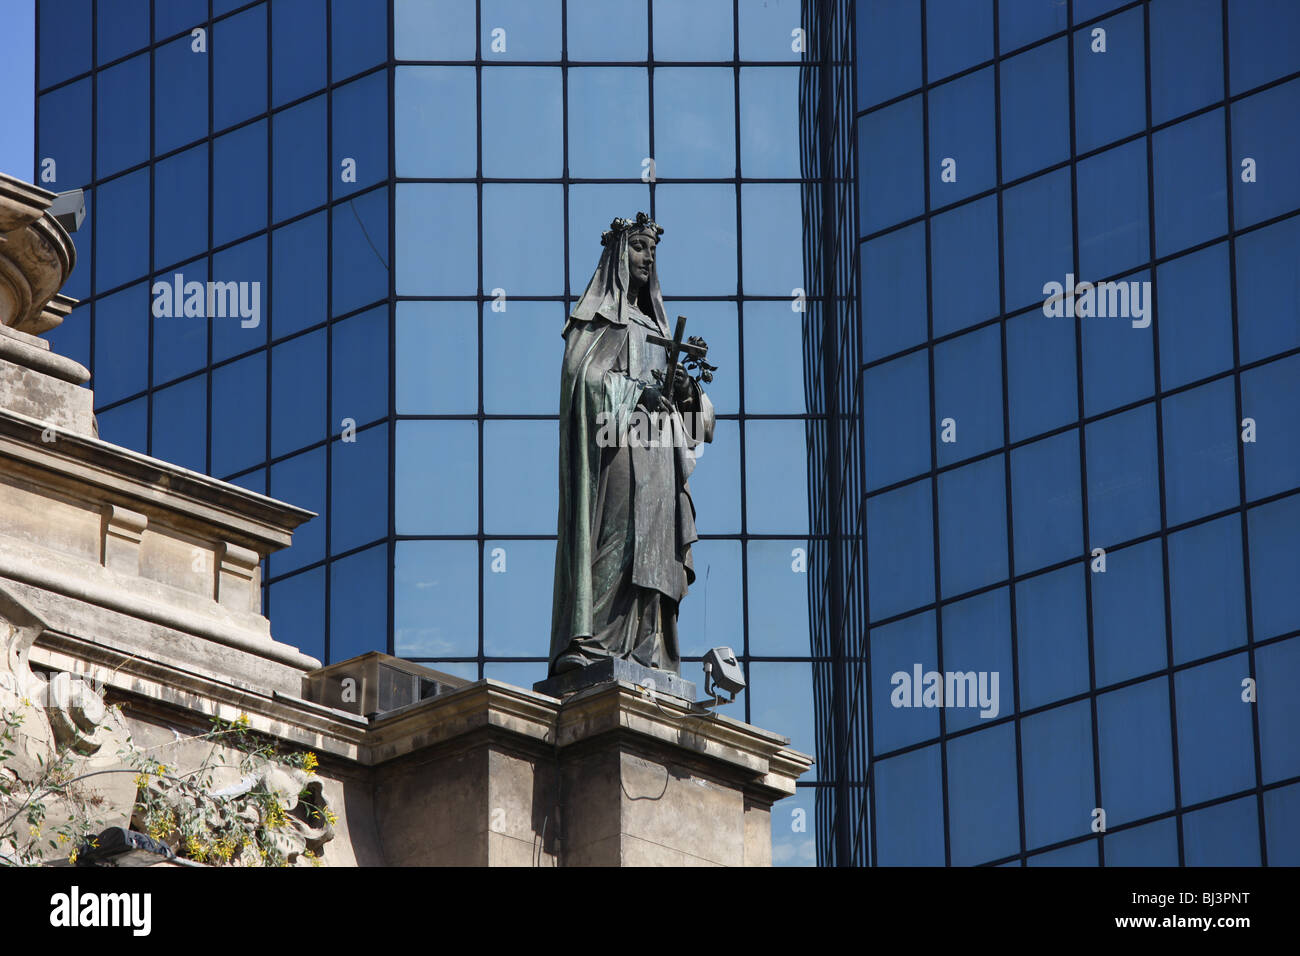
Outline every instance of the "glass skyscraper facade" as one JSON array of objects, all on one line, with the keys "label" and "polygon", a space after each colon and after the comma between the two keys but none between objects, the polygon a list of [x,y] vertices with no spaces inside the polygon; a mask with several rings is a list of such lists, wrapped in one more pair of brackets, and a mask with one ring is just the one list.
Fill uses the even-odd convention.
[{"label": "glass skyscraper facade", "polygon": [[[730,645],[744,658],[750,689],[727,714],[787,732],[802,751],[815,749],[809,631],[809,504],[802,326],[805,312],[799,86],[804,56],[799,3],[686,0],[38,0],[37,178],[48,190],[86,189],[87,221],[75,236],[80,262],[66,291],[83,302],[51,338],[55,348],[92,368],[101,437],[319,512],[264,568],[265,602],[275,636],[329,662],[378,648],[473,680],[485,676],[528,687],[546,674],[554,562],[558,396],[564,318],[594,271],[611,218],[648,211],[666,230],[656,259],[668,307],[709,342],[719,426],[691,481],[702,539],[693,548],[698,579],[682,605],[683,673],[701,682],[699,656],[711,646]],[[812,776],[773,814],[776,862],[814,863]]]},{"label": "glass skyscraper facade", "polygon": [[666,230],[656,258],[668,308],[709,341],[719,425],[691,480],[697,511],[696,582],[682,606],[683,673],[697,680],[704,650],[730,644],[744,660],[750,688],[726,713],[787,734],[818,763],[773,815],[774,861],[831,865],[1300,863],[1300,575],[1300,189],[1294,173],[1300,110],[1300,7],[1281,0],[319,0],[37,0],[37,181],[51,191],[85,187],[88,211],[68,292],[83,302],[49,339],[92,369],[101,437],[320,512],[262,569],[273,634],[329,662],[380,649],[450,672],[529,686],[545,674],[553,570],[560,328],[595,267],[609,219],[647,210]]},{"label": "glass skyscraper facade", "polygon": [[[823,140],[843,134],[846,90],[854,91],[856,216],[828,186],[837,214],[814,210],[833,295],[857,295],[857,323],[813,355],[839,362],[840,388],[824,391],[845,431],[841,452],[811,456],[840,472],[813,484],[844,491],[834,515],[848,539],[828,565],[828,593],[842,592],[839,633],[827,623],[816,666],[820,773],[836,785],[821,792],[818,819],[820,861],[844,864],[1244,865],[1300,863],[1300,700],[1289,690],[1300,675],[1300,315],[1296,303],[1300,194],[1293,172],[1300,107],[1300,8],[1283,0],[999,0],[880,0],[827,9],[824,93],[835,98],[804,125]],[[840,49],[852,49],[852,85],[836,77]],[[863,438],[857,460],[850,428],[860,416]],[[838,175],[845,152],[821,146]]]}]

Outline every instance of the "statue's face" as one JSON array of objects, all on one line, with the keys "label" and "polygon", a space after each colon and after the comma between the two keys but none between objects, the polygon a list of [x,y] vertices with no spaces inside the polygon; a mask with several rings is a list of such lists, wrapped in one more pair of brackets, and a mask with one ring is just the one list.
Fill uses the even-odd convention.
[{"label": "statue's face", "polygon": [[656,241],[646,233],[639,233],[630,237],[628,241],[628,256],[629,268],[633,281],[639,284],[645,284],[648,280],[654,265]]}]

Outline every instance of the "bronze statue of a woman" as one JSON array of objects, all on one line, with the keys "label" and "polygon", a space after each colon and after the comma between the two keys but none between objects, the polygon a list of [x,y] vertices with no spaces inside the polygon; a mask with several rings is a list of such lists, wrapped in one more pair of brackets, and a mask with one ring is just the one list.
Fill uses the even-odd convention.
[{"label": "bronze statue of a woman", "polygon": [[565,352],[561,376],[558,528],[549,675],[553,676],[609,658],[631,659],[645,666],[680,673],[677,609],[694,578],[690,546],[698,539],[688,479],[695,466],[696,448],[714,437],[714,407],[700,385],[679,364],[667,382],[668,350],[646,339],[671,337],[655,267],[655,251],[663,229],[640,212],[635,220],[615,219],[600,241],[604,248],[595,273],[564,326]]}]

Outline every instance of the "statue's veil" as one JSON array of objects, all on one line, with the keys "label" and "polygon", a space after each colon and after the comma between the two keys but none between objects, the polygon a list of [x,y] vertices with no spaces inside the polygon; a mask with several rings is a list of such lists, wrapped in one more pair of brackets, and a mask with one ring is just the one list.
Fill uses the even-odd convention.
[{"label": "statue's veil", "polygon": [[[629,319],[627,292],[631,284],[628,257],[628,239],[639,231],[654,237],[654,229],[642,229],[637,225],[631,225],[608,233],[599,263],[586,289],[571,313],[562,333],[566,335],[574,322],[590,322],[599,317],[614,325],[626,325]],[[648,281],[642,288],[637,305],[642,312],[655,318],[664,336],[670,334],[655,263],[651,269]]]}]

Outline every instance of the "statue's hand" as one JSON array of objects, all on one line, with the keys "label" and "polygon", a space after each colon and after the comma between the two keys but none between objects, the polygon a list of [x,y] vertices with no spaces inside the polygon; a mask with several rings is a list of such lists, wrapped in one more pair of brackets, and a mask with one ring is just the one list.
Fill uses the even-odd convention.
[{"label": "statue's hand", "polygon": [[646,386],[641,395],[638,404],[649,412],[666,412],[671,411],[672,405],[664,395],[659,386]]},{"label": "statue's hand", "polygon": [[[689,376],[683,367],[679,365],[674,369],[673,395],[675,403],[679,404],[690,400],[693,396]],[[658,370],[652,370],[652,374],[662,390],[665,372]]]}]

